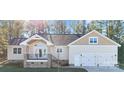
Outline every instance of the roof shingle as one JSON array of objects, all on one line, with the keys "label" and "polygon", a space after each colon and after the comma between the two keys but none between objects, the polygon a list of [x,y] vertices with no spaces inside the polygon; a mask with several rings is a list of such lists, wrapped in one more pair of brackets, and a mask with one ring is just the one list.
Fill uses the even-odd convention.
[{"label": "roof shingle", "polygon": [[[42,37],[54,44],[57,45],[67,45],[77,39],[81,37],[83,35],[79,34],[62,34],[64,35],[58,34],[60,35],[55,34],[49,35],[51,34],[41,34],[43,35],[39,35]],[[9,45],[18,45],[22,42],[26,40],[28,38],[12,38],[14,39],[10,40]]]}]

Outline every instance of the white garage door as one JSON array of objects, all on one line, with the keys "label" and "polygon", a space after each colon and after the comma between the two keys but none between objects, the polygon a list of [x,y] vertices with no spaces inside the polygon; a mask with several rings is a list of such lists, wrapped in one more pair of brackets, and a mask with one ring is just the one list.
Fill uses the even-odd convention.
[{"label": "white garage door", "polygon": [[75,59],[75,66],[81,66],[79,65],[86,66],[98,66],[96,65],[103,66],[113,66],[116,62],[115,63],[116,59],[116,58],[115,54],[109,53],[103,53],[105,54],[101,53],[103,54],[99,53],[85,53],[87,54],[77,55],[76,55],[74,59]]},{"label": "white garage door", "polygon": [[76,55],[74,58],[75,63],[73,64],[76,66],[81,66],[82,64],[81,60],[81,56],[80,55]]},{"label": "white garage door", "polygon": [[115,54],[107,53],[109,54],[105,53],[107,54],[103,54],[98,57],[100,59],[98,59],[100,67],[101,66],[114,66],[117,62],[116,63],[117,58]]},{"label": "white garage door", "polygon": [[82,53],[82,59],[81,57],[82,65],[83,66],[96,66],[96,56],[92,54],[87,54],[83,55]]}]

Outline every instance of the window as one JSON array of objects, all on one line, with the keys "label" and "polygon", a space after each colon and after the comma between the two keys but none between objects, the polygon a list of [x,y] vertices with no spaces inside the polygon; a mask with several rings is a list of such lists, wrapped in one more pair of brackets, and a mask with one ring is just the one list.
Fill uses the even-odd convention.
[{"label": "window", "polygon": [[58,54],[59,50],[57,47],[57,52]]},{"label": "window", "polygon": [[20,48],[13,48],[13,54],[21,54],[22,49]]},{"label": "window", "polygon": [[44,55],[46,55],[46,49],[44,49]]},{"label": "window", "polygon": [[21,48],[18,48],[18,54],[21,54]]},{"label": "window", "polygon": [[13,48],[13,54],[17,54],[17,48]]},{"label": "window", "polygon": [[90,37],[89,39],[89,43],[92,44],[98,44],[98,38],[96,37]]},{"label": "window", "polygon": [[62,51],[62,49],[61,48],[57,48],[57,53],[61,53]]},{"label": "window", "polygon": [[62,52],[62,49],[60,49],[60,52]]}]

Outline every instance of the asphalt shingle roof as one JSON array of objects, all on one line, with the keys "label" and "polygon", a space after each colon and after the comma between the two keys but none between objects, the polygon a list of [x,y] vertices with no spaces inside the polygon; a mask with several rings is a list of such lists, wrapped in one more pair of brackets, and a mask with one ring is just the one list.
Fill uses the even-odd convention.
[{"label": "asphalt shingle roof", "polygon": [[[55,34],[49,35],[51,34],[45,35],[47,34],[41,34],[43,35],[39,35],[42,37],[56,45],[67,45],[77,39],[81,37],[83,35],[79,34],[81,35],[77,34],[62,34],[64,35],[58,34],[60,35]],[[28,38],[12,38],[14,39],[10,40],[9,44],[12,45],[18,45],[22,42],[26,40]]]},{"label": "asphalt shingle roof", "polygon": [[9,45],[18,45],[22,42],[26,40],[28,38],[14,38],[9,41]]}]

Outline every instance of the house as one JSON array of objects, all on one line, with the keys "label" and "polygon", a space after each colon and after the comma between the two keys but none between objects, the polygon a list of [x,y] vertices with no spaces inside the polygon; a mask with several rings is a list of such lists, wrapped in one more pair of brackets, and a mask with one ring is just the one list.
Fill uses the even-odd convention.
[{"label": "house", "polygon": [[61,35],[48,35],[44,34],[40,35],[36,34],[32,36],[29,38],[16,38],[12,39],[9,43],[8,50],[8,58],[9,62],[22,62],[24,63],[24,67],[48,67],[58,65],[56,64],[63,65],[82,66],[113,66],[117,64],[118,64],[118,47],[122,46],[105,36],[98,32],[94,30],[84,35],[69,34]]}]

